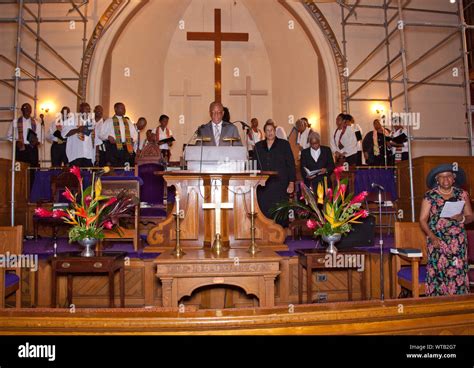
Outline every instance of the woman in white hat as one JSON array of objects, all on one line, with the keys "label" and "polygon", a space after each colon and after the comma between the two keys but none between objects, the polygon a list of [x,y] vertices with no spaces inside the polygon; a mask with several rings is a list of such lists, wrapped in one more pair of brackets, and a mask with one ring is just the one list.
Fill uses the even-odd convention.
[{"label": "woman in white hat", "polygon": [[[431,296],[467,294],[469,290],[467,248],[467,235],[465,229],[465,224],[472,222],[474,218],[471,205],[471,201],[467,192],[460,188],[465,182],[465,174],[463,170],[452,164],[444,164],[432,169],[427,178],[427,186],[432,189],[425,194],[422,204],[420,218],[420,224],[427,237],[428,262],[426,267],[426,295]],[[464,200],[465,204],[461,213],[449,218],[440,217],[441,212],[446,202],[456,202]]]}]

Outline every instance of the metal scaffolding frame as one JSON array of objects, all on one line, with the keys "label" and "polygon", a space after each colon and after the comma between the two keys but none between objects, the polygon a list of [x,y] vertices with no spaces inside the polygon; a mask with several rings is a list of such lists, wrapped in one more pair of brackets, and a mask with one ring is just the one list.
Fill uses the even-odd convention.
[{"label": "metal scaffolding frame", "polygon": [[[356,0],[351,5],[341,4],[342,48],[345,71],[348,66],[346,30],[348,26],[372,27],[383,28],[384,37],[350,73],[344,73],[344,85],[346,96],[344,103],[344,111],[350,112],[350,102],[388,102],[393,112],[393,102],[397,99],[403,97],[404,113],[409,113],[411,109],[408,97],[408,92],[423,85],[436,86],[443,88],[464,88],[466,115],[468,122],[468,128],[467,137],[413,137],[410,125],[406,126],[408,138],[411,215],[412,222],[415,222],[415,214],[412,147],[412,141],[425,141],[429,140],[442,141],[462,141],[470,144],[470,156],[474,155],[472,119],[473,106],[471,104],[471,97],[466,30],[474,29],[474,25],[467,25],[464,16],[464,10],[474,4],[474,0],[469,0],[465,8],[463,0],[457,0],[458,8],[456,12],[409,7],[412,0],[384,0],[382,5],[368,5],[360,4],[362,0]],[[407,65],[407,44],[405,38],[405,27],[425,27],[452,28],[453,32],[431,47],[416,60]],[[409,80],[409,70],[421,63],[435,51],[446,45],[455,36],[459,37],[462,46],[460,55],[448,61],[418,81]],[[435,83],[429,82],[455,63],[462,61],[464,72],[464,82],[459,84],[453,83]],[[406,12],[441,14],[456,18],[456,23],[412,22],[405,21],[404,16]],[[379,68],[368,79],[354,78],[355,73],[362,69],[366,63],[382,50],[385,44],[386,64]],[[388,91],[388,98],[358,98],[354,97],[372,83],[386,83]],[[356,9],[371,9],[383,11],[383,23],[348,21],[352,17],[356,18]],[[390,55],[390,41],[398,32],[400,40],[400,49],[396,55]],[[393,63],[400,59],[401,63],[401,71],[393,75]],[[393,95],[393,84],[403,84],[403,92]],[[353,91],[350,90],[351,83],[363,83]],[[376,79],[386,71],[387,79]],[[388,14],[390,10],[396,11],[389,19]],[[396,79],[402,77],[401,81]]]},{"label": "metal scaffolding frame", "polygon": [[[18,16],[14,18],[0,18],[0,23],[10,23],[17,24],[16,45],[15,44],[16,54],[14,61],[0,54],[0,62],[13,67],[13,78],[0,79],[0,84],[14,90],[12,105],[8,106],[0,106],[0,111],[9,111],[13,114],[12,118],[0,119],[0,123],[16,121],[18,117],[18,102],[20,94],[33,101],[33,116],[37,119],[39,83],[43,81],[56,81],[65,89],[75,95],[82,102],[84,98],[84,91],[78,94],[77,89],[71,88],[66,82],[75,81],[80,82],[83,77],[79,71],[68,61],[49,43],[41,35],[41,23],[67,23],[74,21],[83,25],[82,40],[82,58],[87,48],[87,22],[88,2],[76,4],[74,0],[68,0],[72,7],[69,13],[73,12],[77,13],[79,17],[42,17],[42,10],[47,4],[58,5],[58,1],[50,2],[46,0],[28,1],[28,3],[34,3],[37,7],[36,13],[31,10],[24,0],[17,0]],[[65,65],[75,76],[61,77],[40,63],[40,52],[43,47],[59,62]],[[14,210],[15,206],[15,161],[16,157],[15,144],[17,137],[13,134],[11,178],[12,183],[11,194],[11,225],[14,226],[15,220]],[[24,30],[28,32],[35,38],[35,50],[33,55],[25,50],[22,46],[22,38]],[[34,82],[34,94],[27,93],[19,87],[22,82]],[[22,57],[34,65],[34,72],[28,71],[28,69],[22,66]],[[44,162],[44,143],[41,163]],[[39,73],[48,75],[48,77],[39,76]],[[30,26],[32,23],[36,24],[36,29]],[[84,6],[84,14],[81,10],[80,6]],[[15,133],[16,125],[13,130]]]}]

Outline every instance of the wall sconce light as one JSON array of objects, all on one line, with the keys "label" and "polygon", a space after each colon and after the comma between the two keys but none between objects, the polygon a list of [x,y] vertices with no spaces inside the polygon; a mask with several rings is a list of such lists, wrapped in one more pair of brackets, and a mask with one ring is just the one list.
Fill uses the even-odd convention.
[{"label": "wall sconce light", "polygon": [[47,115],[49,112],[53,112],[55,109],[55,105],[54,103],[50,101],[46,101],[40,105],[40,108],[41,112]]}]

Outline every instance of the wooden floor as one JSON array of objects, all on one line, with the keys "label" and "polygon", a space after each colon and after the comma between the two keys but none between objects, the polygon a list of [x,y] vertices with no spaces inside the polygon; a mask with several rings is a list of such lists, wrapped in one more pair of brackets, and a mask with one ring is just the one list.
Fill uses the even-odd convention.
[{"label": "wooden floor", "polygon": [[444,335],[448,334],[461,335],[474,335],[474,295],[454,297],[446,297],[377,301],[365,301],[304,305],[290,305],[286,307],[213,310],[181,310],[169,308],[105,309],[76,309],[73,314],[69,309],[54,309],[40,308],[15,310],[11,309],[0,310],[0,335],[45,335],[62,334],[67,335],[90,334],[123,334],[136,335],[165,334],[188,335],[229,335],[233,334],[246,335],[308,335],[383,334],[398,335],[409,334]]}]

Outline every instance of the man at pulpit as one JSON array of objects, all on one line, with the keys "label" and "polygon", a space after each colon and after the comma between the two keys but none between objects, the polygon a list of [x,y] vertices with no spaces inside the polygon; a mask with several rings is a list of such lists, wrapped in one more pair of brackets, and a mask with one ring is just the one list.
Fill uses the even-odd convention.
[{"label": "man at pulpit", "polygon": [[198,136],[201,138],[210,138],[207,140],[203,140],[203,146],[242,146],[242,142],[237,128],[229,122],[223,121],[224,111],[223,105],[219,102],[212,102],[209,108],[211,120],[210,122],[201,126],[198,130]]}]

